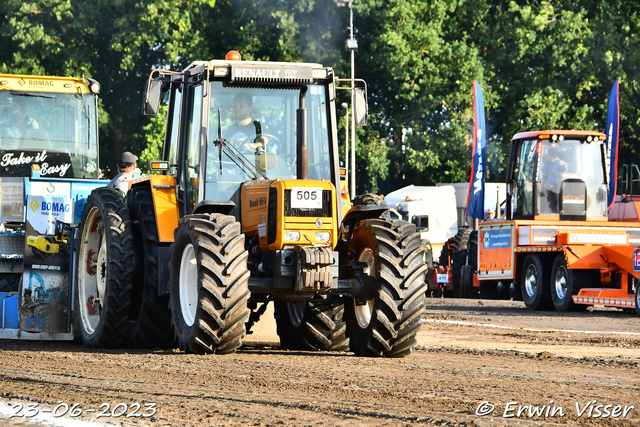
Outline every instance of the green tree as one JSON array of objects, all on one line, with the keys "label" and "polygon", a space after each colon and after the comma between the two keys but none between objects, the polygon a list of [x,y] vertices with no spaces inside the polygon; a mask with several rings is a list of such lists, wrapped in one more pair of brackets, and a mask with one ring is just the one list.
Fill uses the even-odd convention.
[{"label": "green tree", "polygon": [[175,1],[151,0],[147,1],[127,0],[110,1],[48,0],[23,1],[7,0],[0,5],[0,68],[3,72],[32,74],[67,75],[92,77],[101,82],[100,153],[103,166],[109,167],[124,149],[140,153],[148,143],[142,129],[148,120],[140,112],[143,84],[151,70],[160,67],[178,68],[190,62],[189,54],[201,52],[197,47],[205,45],[200,35],[213,4],[213,0]]}]

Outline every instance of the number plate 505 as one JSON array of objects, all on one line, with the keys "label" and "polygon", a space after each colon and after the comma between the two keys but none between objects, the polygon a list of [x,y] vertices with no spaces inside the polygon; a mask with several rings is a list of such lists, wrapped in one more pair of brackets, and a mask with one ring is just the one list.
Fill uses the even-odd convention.
[{"label": "number plate 505", "polygon": [[291,207],[297,209],[301,208],[306,209],[322,209],[322,188],[294,187],[291,192]]}]

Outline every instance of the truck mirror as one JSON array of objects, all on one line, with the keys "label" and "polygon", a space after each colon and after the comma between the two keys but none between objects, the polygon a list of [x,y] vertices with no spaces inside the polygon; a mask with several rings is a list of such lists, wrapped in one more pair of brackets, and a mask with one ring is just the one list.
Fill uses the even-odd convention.
[{"label": "truck mirror", "polygon": [[144,94],[142,112],[145,115],[150,116],[154,116],[158,114],[160,103],[161,97],[162,81],[158,80],[149,80]]},{"label": "truck mirror", "polygon": [[354,99],[355,97],[354,111],[356,124],[359,126],[363,126],[367,125],[367,120],[368,110],[366,89],[359,87],[354,89]]}]

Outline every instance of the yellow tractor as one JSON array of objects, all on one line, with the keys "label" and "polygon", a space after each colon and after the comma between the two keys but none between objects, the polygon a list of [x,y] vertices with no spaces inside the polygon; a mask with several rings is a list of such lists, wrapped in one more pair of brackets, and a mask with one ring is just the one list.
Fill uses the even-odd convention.
[{"label": "yellow tractor", "polygon": [[[78,271],[80,300],[95,288],[101,288],[103,297],[96,303],[80,305],[79,325],[86,343],[96,346],[124,343],[140,346],[177,346],[192,353],[229,353],[239,349],[247,332],[272,301],[281,345],[285,349],[351,351],[361,356],[403,357],[413,351],[424,308],[426,267],[419,235],[414,224],[381,216],[388,209],[386,205],[352,206],[341,186],[337,132],[336,93],[342,82],[331,68],[317,64],[242,61],[231,55],[224,59],[193,63],[181,72],[154,70],[149,77],[143,101],[143,114],[156,115],[163,98],[168,106],[163,161],[151,162],[150,168],[163,172],[132,181],[125,201],[106,189],[95,190],[88,202],[80,229],[82,235]],[[360,79],[356,82],[354,111],[359,125],[366,124],[366,85]],[[115,281],[109,266],[117,273],[133,268],[132,284]],[[116,315],[118,303],[129,306],[129,316],[125,323]],[[118,295],[130,286],[131,301],[120,301]]]}]

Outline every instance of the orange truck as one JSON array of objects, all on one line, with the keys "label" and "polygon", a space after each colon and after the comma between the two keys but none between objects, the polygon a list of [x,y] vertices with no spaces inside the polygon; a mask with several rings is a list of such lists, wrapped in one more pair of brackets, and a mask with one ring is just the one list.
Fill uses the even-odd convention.
[{"label": "orange truck", "polygon": [[510,281],[512,297],[523,300],[529,309],[554,308],[559,311],[585,308],[590,305],[616,307],[640,313],[638,283],[640,276],[640,201],[632,197],[618,197],[609,213],[607,204],[608,188],[605,158],[605,133],[574,130],[546,130],[518,133],[512,140],[507,176],[506,219],[487,220],[479,224],[478,230],[471,233],[468,252],[468,264],[461,268],[461,285],[470,295],[476,287],[489,292]]}]

